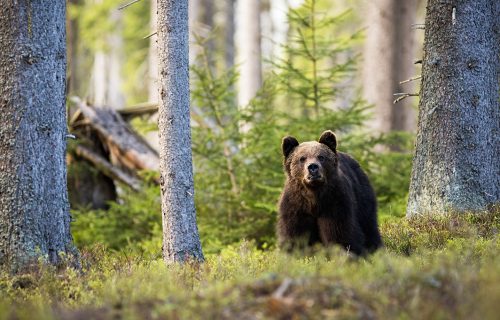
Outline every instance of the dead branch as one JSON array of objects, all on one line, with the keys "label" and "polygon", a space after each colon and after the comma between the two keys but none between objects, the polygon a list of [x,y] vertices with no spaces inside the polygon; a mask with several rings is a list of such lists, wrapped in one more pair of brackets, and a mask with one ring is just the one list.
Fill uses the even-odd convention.
[{"label": "dead branch", "polygon": [[132,106],[125,109],[117,110],[118,113],[127,121],[135,117],[146,115],[151,115],[157,112],[158,112],[158,103],[154,102],[145,102],[147,103],[143,103]]},{"label": "dead branch", "polygon": [[150,34],[143,37],[143,39],[147,39],[157,34],[157,31],[155,31],[151,33]]},{"label": "dead branch", "polygon": [[76,148],[75,153],[77,156],[86,160],[93,164],[97,169],[105,175],[114,180],[122,183],[128,186],[135,191],[139,191],[141,186],[140,181],[136,178],[128,174],[122,170],[115,166],[114,166],[104,158],[86,147],[81,145],[77,145]]},{"label": "dead branch", "polygon": [[278,299],[279,299],[283,298],[286,292],[293,283],[293,280],[289,278],[285,278],[278,288],[275,291],[272,295],[273,298]]},{"label": "dead branch", "polygon": [[130,6],[142,0],[134,0],[126,4],[119,7],[118,6],[118,10],[121,10]]},{"label": "dead branch", "polygon": [[406,80],[399,82],[399,84],[403,84],[413,81],[423,78],[422,77],[421,75],[417,75],[419,76],[412,77]]},{"label": "dead branch", "polygon": [[419,96],[419,93],[395,93],[394,96],[400,96],[392,102],[395,104],[399,102],[408,97],[415,96]]}]

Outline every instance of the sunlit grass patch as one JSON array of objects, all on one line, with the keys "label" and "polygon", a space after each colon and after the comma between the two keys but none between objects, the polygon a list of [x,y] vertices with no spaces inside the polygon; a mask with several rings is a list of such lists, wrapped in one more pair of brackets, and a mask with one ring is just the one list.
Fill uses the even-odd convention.
[{"label": "sunlit grass patch", "polygon": [[497,235],[498,219],[496,215],[474,217],[463,215],[407,221],[403,219],[382,224],[381,229],[387,247],[366,258],[353,258],[340,248],[323,249],[319,248],[306,253],[288,254],[275,249],[266,251],[257,250],[252,242],[244,242],[239,246],[228,246],[218,254],[208,255],[205,263],[166,266],[162,260],[130,253],[110,251],[100,246],[82,250],[83,268],[82,273],[71,269],[58,270],[42,265],[31,273],[13,276],[3,273],[0,277],[0,318],[32,319],[34,314],[40,319],[108,319],[115,318],[138,319],[170,319],[313,318],[409,318],[413,319],[460,318],[490,319],[496,316],[497,303],[500,299],[500,241]]}]

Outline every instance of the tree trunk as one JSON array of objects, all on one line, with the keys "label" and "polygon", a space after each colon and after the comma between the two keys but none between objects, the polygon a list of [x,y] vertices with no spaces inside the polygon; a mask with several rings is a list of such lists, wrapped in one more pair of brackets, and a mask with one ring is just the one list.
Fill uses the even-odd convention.
[{"label": "tree trunk", "polygon": [[189,101],[190,101],[189,84],[188,1],[158,0],[158,34],[160,103],[159,108],[160,160],[160,181],[162,204],[163,230],[163,250],[164,258],[167,263],[184,261],[187,259],[204,260],[197,228],[194,201],[194,190],[191,143]]},{"label": "tree trunk", "polygon": [[[122,11],[115,10],[110,13],[110,21],[114,26],[113,31],[105,36],[108,50],[104,51],[103,49],[97,51],[94,55],[94,60],[92,84],[92,99],[93,105],[110,107],[116,109],[120,109],[124,107],[125,103],[125,98],[121,89],[122,85],[122,78],[121,74],[123,43],[121,31],[122,25]],[[95,3],[100,3],[104,0],[95,0]]]},{"label": "tree trunk", "polygon": [[225,24],[224,41],[225,43],[224,48],[225,68],[229,69],[234,67],[234,52],[235,50],[234,45],[235,27],[236,29],[235,22],[235,14],[234,5],[236,0],[225,0]]},{"label": "tree trunk", "polygon": [[16,1],[4,0],[0,12],[0,37],[1,41],[0,60],[0,240],[0,264],[8,267],[13,271],[19,271],[38,261],[40,257],[54,264],[61,262],[60,253],[72,258],[77,256],[70,232],[70,219],[66,180],[65,152],[66,148],[65,94],[66,42],[65,13],[66,5],[64,1]]},{"label": "tree trunk", "polygon": [[190,64],[194,63],[199,53],[200,49],[195,36],[200,36],[200,21],[202,10],[201,0],[189,0],[189,30],[190,28],[189,37],[190,46],[189,49],[189,60]]},{"label": "tree trunk", "polygon": [[413,64],[415,57],[415,31],[411,27],[415,22],[417,11],[417,0],[376,0],[368,3],[367,8],[367,37],[365,45],[363,78],[364,82],[364,96],[367,101],[374,105],[374,118],[371,125],[377,132],[389,132],[393,130],[400,130],[413,131],[415,127],[415,113],[413,106],[415,101],[411,99],[405,99],[393,105],[394,98],[393,94],[399,92],[415,92],[414,81],[400,86],[400,82],[415,76],[415,68]]},{"label": "tree trunk", "polygon": [[247,105],[251,99],[255,97],[255,95],[262,85],[261,46],[260,6],[261,0],[240,0],[238,3],[237,35],[238,51],[238,60],[241,65],[240,70],[240,74],[238,86],[238,104],[243,107]]},{"label": "tree trunk", "polygon": [[[81,96],[80,88],[80,84],[81,74],[79,42],[80,42],[79,35],[80,31],[78,23],[78,19],[74,17],[75,18],[68,18],[66,22],[67,36],[68,76],[68,88],[66,89],[70,96],[76,95],[77,96]],[[68,2],[69,4],[78,5],[81,0],[69,0]]]},{"label": "tree trunk", "polygon": [[408,216],[431,213],[435,214],[447,212],[480,211],[500,202],[500,105],[499,101],[500,45],[500,3],[496,0],[472,0],[450,1],[428,0],[425,30],[422,85],[415,153],[407,211]]}]

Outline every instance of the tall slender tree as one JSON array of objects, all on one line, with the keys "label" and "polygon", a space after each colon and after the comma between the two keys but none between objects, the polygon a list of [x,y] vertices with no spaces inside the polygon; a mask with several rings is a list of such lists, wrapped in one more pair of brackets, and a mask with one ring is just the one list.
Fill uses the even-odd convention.
[{"label": "tall slender tree", "polygon": [[224,17],[225,30],[224,31],[224,47],[225,67],[229,69],[230,68],[234,67],[235,51],[235,45],[234,41],[235,31],[236,26],[235,25],[235,4],[236,0],[227,0],[223,3],[225,4]]},{"label": "tall slender tree", "polygon": [[238,88],[238,105],[245,106],[251,100],[262,85],[261,41],[260,0],[240,0],[238,3],[238,13],[236,22],[237,28],[237,48],[238,60],[241,66]]},{"label": "tall slender tree", "polygon": [[66,170],[65,157],[67,133],[65,107],[66,37],[65,19],[66,1],[16,1],[6,0],[1,3],[0,18],[0,37],[1,41],[0,60],[0,263],[14,271],[21,270],[41,258],[55,265],[61,261],[61,254],[75,256],[70,229],[70,218],[66,182]]},{"label": "tall slender tree", "polygon": [[496,0],[473,0],[451,1],[429,0],[426,13],[422,87],[420,95],[419,116],[414,160],[407,211],[408,216],[453,211],[486,210],[489,206],[500,203],[500,89],[499,85],[500,65],[500,2]]},{"label": "tall slender tree", "polygon": [[412,99],[405,99],[397,104],[393,104],[395,92],[412,91],[413,82],[407,83],[403,89],[399,82],[415,76],[415,67],[413,63],[415,56],[415,31],[411,29],[417,17],[417,0],[376,0],[366,2],[367,20],[367,31],[364,55],[363,86],[365,99],[374,105],[374,117],[371,125],[377,132],[388,132],[394,130],[402,130],[411,131],[415,130],[416,116],[412,103]]},{"label": "tall slender tree", "polygon": [[[95,105],[100,106],[105,106],[117,109],[123,108],[125,103],[125,97],[122,91],[122,77],[123,47],[122,22],[123,18],[121,10],[111,10],[109,20],[113,24],[113,28],[109,33],[105,35],[106,43],[105,48],[99,48],[94,54],[94,61],[92,83],[92,100]],[[104,0],[94,0],[96,4],[102,4]]]},{"label": "tall slender tree", "polygon": [[204,260],[196,222],[196,213],[194,203],[194,189],[192,159],[189,104],[190,99],[189,88],[189,55],[188,0],[158,0],[158,24],[159,80],[159,100],[160,170],[160,183],[162,203],[163,239],[163,253],[166,263],[181,262],[187,259]]}]

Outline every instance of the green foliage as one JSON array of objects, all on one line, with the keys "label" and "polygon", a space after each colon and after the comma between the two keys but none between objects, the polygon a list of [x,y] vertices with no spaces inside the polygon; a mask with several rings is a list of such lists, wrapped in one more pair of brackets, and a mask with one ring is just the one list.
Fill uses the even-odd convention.
[{"label": "green foliage", "polygon": [[119,0],[90,1],[86,0],[68,3],[68,17],[76,22],[77,28],[72,36],[77,39],[77,47],[72,49],[78,52],[78,62],[70,61],[70,63],[77,63],[77,66],[84,70],[79,70],[78,75],[81,79],[75,79],[76,75],[72,75],[72,81],[78,82],[82,88],[76,88],[77,92],[71,92],[70,95],[78,95],[83,96],[88,94],[87,84],[82,82],[90,81],[94,55],[97,51],[106,52],[110,50],[110,45],[116,45],[116,43],[110,44],[110,36],[115,33],[123,43],[123,52],[120,52],[120,63],[123,63],[121,73],[123,81],[123,91],[129,104],[133,104],[145,101],[147,97],[147,71],[149,40],[143,38],[151,33],[149,25],[150,1],[141,1],[123,10],[117,10],[124,2]]},{"label": "green foliage", "polygon": [[[150,1],[142,1],[131,6],[124,10],[122,32],[123,32],[124,52],[123,78],[124,82],[123,90],[127,97],[127,102],[131,105],[147,101],[148,97],[148,63],[149,45],[150,39],[144,39],[147,35],[156,30],[151,30],[150,25]],[[123,4],[123,0],[119,3]]]},{"label": "green foliage", "polygon": [[392,132],[376,136],[370,136],[363,133],[348,136],[341,146],[346,145],[345,150],[350,153],[359,161],[361,166],[367,173],[376,192],[379,209],[379,217],[383,220],[404,216],[406,209],[406,201],[408,193],[412,161],[413,139],[413,134],[402,132]]},{"label": "green foliage", "polygon": [[[125,194],[122,201],[117,203],[111,202],[108,210],[89,210],[81,209],[72,211],[73,222],[72,223],[72,232],[75,242],[78,247],[84,247],[99,243],[106,245],[108,248],[116,250],[123,249],[127,247],[137,250],[146,249],[148,253],[159,253],[161,245],[161,214],[161,204],[159,196],[159,190],[157,186],[150,185],[145,187],[140,193],[136,193],[129,190],[124,190]],[[157,236],[158,241],[156,248],[146,244],[153,236]]]},{"label": "green foliage", "polygon": [[395,219],[382,224],[380,229],[383,236],[385,246],[390,250],[400,254],[409,255],[427,250],[440,250],[448,248],[450,245],[457,249],[462,245],[473,240],[480,246],[482,239],[494,238],[500,227],[500,211],[491,213],[475,214],[451,214],[444,216],[429,216],[417,217],[410,219]]},{"label": "green foliage", "polygon": [[[306,1],[301,7],[290,12],[291,41],[284,45],[285,57],[273,64],[275,72],[268,74],[261,90],[248,106],[236,106],[237,70],[216,68],[211,63],[207,46],[200,42],[200,47],[204,49],[191,69],[192,117],[192,140],[195,180],[195,198],[200,236],[205,254],[218,252],[230,244],[238,243],[245,238],[260,248],[273,248],[275,237],[276,206],[284,181],[282,165],[281,138],[292,133],[301,141],[317,140],[322,130],[331,129],[338,133],[339,150],[352,154],[359,160],[371,179],[377,193],[382,220],[404,215],[411,160],[411,135],[393,134],[375,137],[364,132],[361,125],[367,118],[367,105],[355,96],[347,99],[345,84],[354,80],[355,60],[351,47],[358,35],[346,36],[341,23],[352,13],[346,12],[333,17],[324,9],[325,1]],[[161,223],[158,188],[150,187],[138,194],[124,193],[120,204],[114,204],[109,211],[75,211],[76,222],[72,224],[77,244],[86,246],[98,241],[115,250],[126,247],[156,255],[161,241]],[[375,149],[382,145],[401,151],[393,152],[387,148]]]},{"label": "green foliage", "polygon": [[206,263],[165,266],[164,262],[124,252],[112,253],[98,245],[82,252],[83,272],[79,273],[71,269],[55,269],[42,264],[29,273],[13,276],[0,271],[0,318],[32,319],[34,314],[41,319],[96,318],[100,319],[117,318],[197,319],[202,317],[211,319],[270,318],[301,318],[314,319],[325,318],[436,319],[496,319],[500,294],[500,241],[495,234],[500,222],[499,213],[494,214],[454,216],[403,223],[382,225],[382,230],[399,229],[389,237],[399,243],[408,238],[415,245],[409,257],[387,242],[389,235],[384,233],[387,248],[365,259],[353,259],[337,248],[317,252],[313,255],[288,255],[276,250],[266,251],[256,250],[254,244],[245,242],[238,246],[228,246],[216,255],[207,255]]},{"label": "green foliage", "polygon": [[290,27],[290,40],[283,46],[285,57],[272,62],[278,75],[277,79],[286,95],[287,104],[294,106],[300,117],[309,116],[313,110],[315,118],[323,118],[325,112],[330,113],[333,102],[343,94],[341,84],[350,77],[355,70],[355,56],[349,52],[354,40],[360,35],[356,34],[346,37],[339,37],[339,26],[342,20],[349,16],[349,10],[333,17],[324,12],[317,9],[317,5],[323,1],[308,0],[296,10],[291,9],[288,15]]},{"label": "green foliage", "polygon": [[237,76],[235,70],[221,70],[210,67],[208,53],[204,51],[192,69],[193,143],[195,174],[196,201],[201,237],[205,252],[220,251],[225,245],[245,239],[255,240],[258,247],[273,245],[274,241],[274,225],[276,214],[276,205],[284,178],[282,169],[281,138],[288,134],[297,134],[300,140],[316,140],[324,129],[333,129],[341,135],[341,139],[349,140],[349,133],[360,127],[366,117],[366,106],[359,98],[349,102],[349,106],[341,108],[333,102],[343,91],[338,84],[354,76],[354,57],[348,53],[349,39],[335,39],[330,36],[341,17],[332,18],[314,11],[314,1],[308,1],[299,9],[290,13],[290,25],[299,38],[284,46],[286,56],[274,65],[276,72],[268,76],[261,90],[248,106],[237,107],[234,88]]}]

